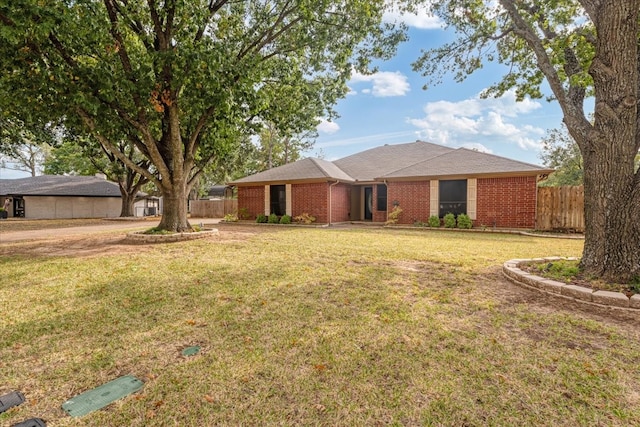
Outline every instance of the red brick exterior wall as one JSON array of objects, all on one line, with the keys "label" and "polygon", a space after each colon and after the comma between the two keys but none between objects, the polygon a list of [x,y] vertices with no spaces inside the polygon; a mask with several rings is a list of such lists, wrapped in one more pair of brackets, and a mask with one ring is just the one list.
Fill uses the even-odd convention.
[{"label": "red brick exterior wall", "polygon": [[388,182],[388,194],[387,207],[390,213],[393,208],[393,202],[397,200],[402,211],[399,218],[398,224],[412,224],[418,221],[426,222],[429,218],[430,204],[430,181],[416,181],[412,182]]},{"label": "red brick exterior wall", "polygon": [[536,215],[537,180],[535,176],[528,177],[486,178],[477,180],[477,218],[474,222],[475,228],[481,225],[511,228],[534,228]]},{"label": "red brick exterior wall", "polygon": [[256,219],[258,214],[264,214],[265,206],[265,199],[264,197],[265,193],[264,186],[252,186],[248,187],[244,186],[238,186],[238,209],[246,209],[250,218],[247,219]]},{"label": "red brick exterior wall", "polygon": [[349,221],[350,217],[350,210],[351,186],[343,183],[332,186],[331,191],[331,196],[332,200],[331,203],[332,213],[331,222],[342,222]]},{"label": "red brick exterior wall", "polygon": [[316,222],[320,223],[324,223],[328,222],[328,183],[311,183],[307,184],[293,184],[291,190],[292,216],[294,217],[306,213],[316,217]]},{"label": "red brick exterior wall", "polygon": [[[484,226],[510,228],[535,228],[537,181],[535,176],[529,177],[483,178],[477,179],[477,217],[474,223],[474,227]],[[403,211],[399,219],[399,224],[412,224],[417,221],[425,222],[429,219],[430,203],[430,181],[415,181],[413,182],[389,182],[387,190],[387,208],[389,213],[393,208],[393,202],[397,200]],[[293,184],[291,192],[292,217],[305,213],[315,216],[317,223],[329,223],[329,183],[310,183],[308,184]],[[341,222],[350,220],[351,198],[351,191],[361,191],[360,187],[355,187],[345,184],[338,184],[331,187],[332,201],[332,222]],[[238,191],[238,209],[246,208],[253,220],[259,214],[264,212],[264,186],[239,186]],[[387,212],[377,210],[377,185],[373,184],[373,222],[383,222],[387,221]]]}]

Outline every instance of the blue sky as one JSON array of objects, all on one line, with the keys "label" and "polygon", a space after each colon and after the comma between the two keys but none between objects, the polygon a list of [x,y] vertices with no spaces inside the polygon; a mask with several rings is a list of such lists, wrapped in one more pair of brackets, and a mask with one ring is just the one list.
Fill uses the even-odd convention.
[{"label": "blue sky", "polygon": [[514,93],[509,93],[501,98],[480,99],[479,94],[492,84],[498,82],[505,68],[498,64],[488,64],[461,83],[445,78],[440,85],[432,86],[426,91],[422,89],[428,79],[411,69],[411,65],[420,55],[422,51],[438,46],[452,39],[453,31],[445,31],[435,18],[423,14],[419,16],[387,16],[387,20],[400,19],[410,26],[409,41],[401,45],[395,58],[390,61],[376,64],[380,70],[374,75],[355,75],[349,83],[350,95],[337,103],[336,109],[340,117],[332,122],[323,122],[318,126],[319,138],[309,156],[323,155],[326,160],[333,160],[380,145],[411,142],[418,139],[452,147],[467,147],[530,163],[539,164],[540,141],[548,129],[561,127],[562,115],[557,103],[529,99],[516,103]]},{"label": "blue sky", "polygon": [[[540,100],[527,100],[517,103],[512,92],[499,99],[480,99],[479,94],[486,88],[500,79],[506,68],[498,64],[488,64],[461,83],[445,78],[440,85],[430,87],[427,91],[422,89],[427,79],[411,69],[411,64],[420,56],[421,50],[438,46],[452,39],[452,32],[444,30],[438,20],[423,13],[419,15],[386,15],[386,21],[401,20],[410,26],[408,41],[400,45],[396,56],[390,61],[377,63],[379,71],[372,75],[355,74],[349,83],[350,93],[335,106],[340,117],[331,122],[323,121],[318,127],[319,136],[313,149],[306,156],[322,157],[330,161],[381,145],[412,142],[418,139],[452,147],[466,147],[534,164],[540,164],[539,154],[540,142],[547,130],[561,127],[562,115],[557,103]],[[27,177],[27,173],[0,169],[0,179]]]}]

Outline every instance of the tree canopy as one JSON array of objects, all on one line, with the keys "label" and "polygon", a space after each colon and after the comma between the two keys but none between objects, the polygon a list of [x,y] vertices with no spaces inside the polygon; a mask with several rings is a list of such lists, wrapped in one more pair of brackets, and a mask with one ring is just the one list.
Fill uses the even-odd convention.
[{"label": "tree canopy", "polygon": [[[428,77],[428,84],[437,84],[444,73],[453,73],[459,82],[483,66],[486,61],[495,61],[505,65],[503,77],[485,90],[485,96],[498,96],[514,88],[519,99],[544,97],[543,82],[547,83],[551,91],[549,98],[558,102],[562,110],[564,124],[580,149],[584,162],[585,206],[585,246],[580,266],[587,272],[615,281],[629,281],[640,275],[640,259],[637,255],[640,239],[640,175],[634,165],[634,160],[640,148],[639,81],[639,26],[640,0],[500,0],[493,2],[474,0],[447,0],[436,2],[425,0],[409,0],[408,8],[428,7],[454,29],[457,36],[454,41],[426,52],[413,65]],[[592,123],[588,118],[590,113],[586,99],[592,96],[596,99]]]},{"label": "tree canopy", "polygon": [[[90,131],[104,148],[137,173],[154,182],[164,197],[164,213],[159,228],[177,231],[189,229],[186,212],[186,196],[206,165],[234,151],[244,136],[264,122],[274,123],[276,127],[297,132],[313,128],[320,118],[333,115],[332,105],[346,93],[346,82],[353,68],[364,69],[370,57],[388,57],[403,35],[380,24],[385,1],[353,0],[332,1],[324,0],[189,0],[148,1],[136,0],[78,0],[74,1],[0,0],[0,55],[6,65],[0,72],[0,106],[9,112],[63,120],[66,126]],[[122,140],[129,142],[154,166],[152,171],[131,160],[117,145]]]}]

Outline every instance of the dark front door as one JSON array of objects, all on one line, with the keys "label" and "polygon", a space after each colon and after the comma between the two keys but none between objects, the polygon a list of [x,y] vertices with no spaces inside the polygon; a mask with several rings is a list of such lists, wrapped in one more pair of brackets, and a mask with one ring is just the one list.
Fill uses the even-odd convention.
[{"label": "dark front door", "polygon": [[270,213],[275,214],[279,216],[285,215],[286,211],[286,198],[285,185],[270,185]]},{"label": "dark front door", "polygon": [[373,216],[373,187],[364,187],[364,220],[372,220]]}]

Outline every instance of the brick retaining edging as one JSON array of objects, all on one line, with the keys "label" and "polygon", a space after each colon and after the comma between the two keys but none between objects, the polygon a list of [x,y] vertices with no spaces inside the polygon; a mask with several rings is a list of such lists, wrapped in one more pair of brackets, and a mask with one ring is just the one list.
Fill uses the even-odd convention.
[{"label": "brick retaining edging", "polygon": [[594,289],[564,283],[541,277],[522,270],[518,267],[521,263],[530,262],[536,263],[551,262],[561,260],[576,260],[577,258],[548,257],[546,258],[522,259],[514,259],[504,262],[502,270],[506,278],[516,284],[537,290],[551,295],[573,300],[580,303],[633,311],[640,311],[640,294],[636,294],[629,297],[623,293],[600,290],[592,290]]},{"label": "brick retaining edging", "polygon": [[166,234],[145,234],[142,232],[132,232],[128,233],[125,240],[131,243],[143,243],[147,244],[152,243],[163,243],[183,241],[193,240],[208,237],[214,235],[219,235],[218,229],[207,229],[199,232],[189,232]]}]

